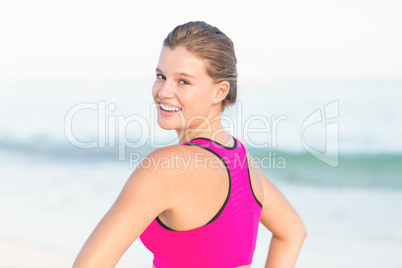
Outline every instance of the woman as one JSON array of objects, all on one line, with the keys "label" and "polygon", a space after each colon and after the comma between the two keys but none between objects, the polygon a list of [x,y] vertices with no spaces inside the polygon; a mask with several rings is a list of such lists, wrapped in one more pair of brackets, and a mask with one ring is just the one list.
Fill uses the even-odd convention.
[{"label": "woman", "polygon": [[[143,159],[148,163],[138,167],[129,178],[116,201],[95,229],[81,250],[74,264],[74,268],[91,267],[114,267],[129,246],[139,237],[154,254],[153,268],[204,267],[250,267],[255,246],[259,221],[273,233],[265,267],[293,267],[306,234],[302,221],[285,198],[254,164],[241,143],[224,130],[219,119],[224,108],[236,100],[237,81],[236,60],[232,41],[218,29],[203,22],[190,22],[176,27],[165,39],[156,70],[156,79],[152,92],[158,111],[158,123],[162,128],[176,130],[181,144],[158,149]],[[164,167],[157,165],[163,162]]]}]

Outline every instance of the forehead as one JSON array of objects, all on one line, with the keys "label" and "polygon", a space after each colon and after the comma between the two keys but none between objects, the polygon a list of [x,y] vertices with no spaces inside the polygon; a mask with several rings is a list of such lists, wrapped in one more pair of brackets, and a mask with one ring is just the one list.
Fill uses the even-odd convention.
[{"label": "forehead", "polygon": [[163,47],[160,56],[157,68],[163,72],[167,73],[171,72],[172,73],[189,73],[195,76],[202,75],[207,75],[204,61],[200,59],[195,57],[193,54],[183,47],[179,47],[172,49],[168,47]]}]

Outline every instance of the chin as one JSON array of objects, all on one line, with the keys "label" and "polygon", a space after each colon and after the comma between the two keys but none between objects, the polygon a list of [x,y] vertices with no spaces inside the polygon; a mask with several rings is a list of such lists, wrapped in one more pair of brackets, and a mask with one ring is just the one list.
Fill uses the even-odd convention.
[{"label": "chin", "polygon": [[157,122],[159,126],[160,127],[165,130],[170,130],[177,129],[177,125],[172,122],[165,122],[167,121],[160,118],[159,119],[158,117]]}]

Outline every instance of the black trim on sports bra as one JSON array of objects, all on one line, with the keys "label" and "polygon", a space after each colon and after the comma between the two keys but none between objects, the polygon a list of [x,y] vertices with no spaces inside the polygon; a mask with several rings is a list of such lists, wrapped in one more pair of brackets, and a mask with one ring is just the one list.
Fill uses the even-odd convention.
[{"label": "black trim on sports bra", "polygon": [[212,150],[204,146],[196,144],[193,144],[193,146],[199,147],[211,152],[212,153],[216,155],[224,164],[228,174],[229,183],[229,187],[227,196],[225,201],[221,208],[218,212],[206,225],[210,224],[211,223],[217,219],[223,211],[227,204],[228,203],[231,192],[231,181],[232,183],[230,171],[226,162],[225,161],[219,154]]},{"label": "black trim on sports bra", "polygon": [[208,138],[203,137],[195,138],[189,141],[189,143],[192,145],[196,145],[192,142],[195,140],[199,139],[203,140],[207,140],[208,141],[216,144],[224,148],[229,150],[233,150],[237,147],[237,143],[236,139],[232,136],[231,136],[234,141],[234,142],[233,146],[229,147],[230,146],[226,146],[216,141],[212,140]]},{"label": "black trim on sports bra", "polygon": [[247,169],[249,179],[250,187],[250,188],[254,198],[258,205],[262,208],[262,204],[260,202],[257,198],[253,190],[251,179],[249,168],[249,166],[247,157],[246,155]]},{"label": "black trim on sports bra", "polygon": [[[216,220],[221,214],[228,203],[231,192],[231,176],[230,171],[226,162],[225,161],[219,154],[212,150],[207,147],[198,144],[190,143],[189,142],[188,146],[195,146],[206,150],[216,155],[224,164],[228,174],[229,182],[229,187],[227,196],[225,202],[217,213],[209,222],[204,225],[200,227],[195,228],[195,229],[200,228],[209,224]],[[160,217],[156,217],[156,221],[165,229],[171,231],[177,231],[172,229],[163,223],[159,218]],[[197,138],[200,139],[207,139],[205,138]],[[235,144],[236,146],[236,141],[234,138]],[[191,231],[189,230],[184,230],[187,231]]]},{"label": "black trim on sports bra", "polygon": [[156,220],[164,229],[171,231],[176,231],[172,229],[166,225],[160,220],[158,216],[157,215]]}]

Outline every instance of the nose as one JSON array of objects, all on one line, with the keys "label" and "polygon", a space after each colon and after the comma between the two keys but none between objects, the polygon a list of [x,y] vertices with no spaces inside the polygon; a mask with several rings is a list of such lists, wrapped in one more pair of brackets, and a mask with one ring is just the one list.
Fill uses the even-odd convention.
[{"label": "nose", "polygon": [[174,95],[174,91],[173,87],[170,82],[169,80],[164,80],[164,82],[157,86],[159,86],[160,87],[158,92],[158,96],[163,99],[172,98]]}]

